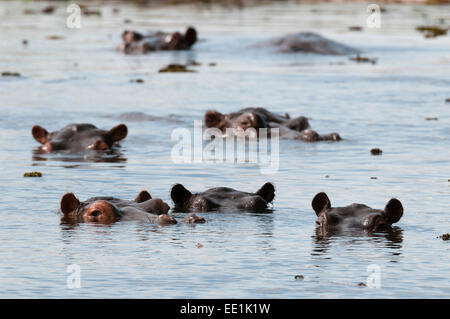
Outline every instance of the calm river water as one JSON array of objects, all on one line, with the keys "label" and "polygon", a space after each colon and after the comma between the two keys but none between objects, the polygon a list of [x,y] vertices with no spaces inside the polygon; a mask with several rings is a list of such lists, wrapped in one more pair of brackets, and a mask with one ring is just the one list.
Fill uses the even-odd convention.
[{"label": "calm river water", "polygon": [[[23,9],[46,4],[0,1],[0,71],[20,72],[22,77],[0,77],[0,195],[0,297],[88,298],[103,297],[148,298],[408,298],[448,297],[450,290],[450,243],[436,237],[450,231],[450,103],[444,103],[450,96],[450,43],[448,35],[428,40],[415,30],[416,25],[443,23],[450,25],[450,7],[428,6],[386,5],[381,28],[352,32],[347,26],[366,24],[366,4],[322,4],[310,5],[276,4],[244,9],[188,6],[144,9],[123,3],[115,14],[111,5],[102,5],[102,16],[82,16],[82,29],[68,29],[65,24],[68,15],[62,3],[52,15],[24,15]],[[344,139],[341,143],[308,143],[280,140],[279,170],[274,174],[262,174],[257,165],[216,163],[176,164],[171,159],[171,131],[182,126],[192,131],[194,120],[200,120],[207,109],[229,112],[250,106],[263,106],[272,111],[310,117],[312,127],[322,133],[338,131]],[[59,200],[65,192],[73,192],[82,200],[95,196],[113,196],[131,200],[143,188],[173,205],[168,192],[173,184],[182,183],[192,191],[202,191],[210,187],[224,186],[255,192],[266,180],[276,184],[276,197],[270,214],[205,213],[206,224],[191,226],[182,223],[165,227],[124,221],[109,225],[82,224],[75,226],[60,224]],[[53,131],[73,122],[89,122],[106,129],[124,121],[130,130],[118,157],[100,161],[60,155],[36,156],[32,153],[39,144],[31,137],[31,126],[38,124]],[[392,196],[402,200],[405,215],[390,232],[370,234],[345,234],[323,238],[316,235],[312,197],[325,190],[336,207],[358,202],[381,209]],[[313,31],[362,50],[364,56],[379,58],[376,64],[358,64],[343,57],[300,54],[280,54],[269,50],[252,48],[252,44],[270,37],[298,31]],[[129,56],[115,52],[122,30],[184,30],[187,25],[195,25],[201,38],[192,51]],[[201,64],[194,73],[157,73],[167,63],[184,63],[193,59]],[[67,266],[75,264],[81,268],[81,289],[67,288]],[[372,273],[367,268],[374,264],[379,267],[380,288],[361,287]],[[40,170],[42,178],[23,178],[23,173]],[[382,148],[382,156],[370,156],[370,148]],[[127,112],[141,112],[145,115],[123,117]],[[46,38],[55,34],[64,38],[57,41]],[[294,280],[295,275],[304,275],[304,280]],[[130,83],[140,77],[145,83]]]}]

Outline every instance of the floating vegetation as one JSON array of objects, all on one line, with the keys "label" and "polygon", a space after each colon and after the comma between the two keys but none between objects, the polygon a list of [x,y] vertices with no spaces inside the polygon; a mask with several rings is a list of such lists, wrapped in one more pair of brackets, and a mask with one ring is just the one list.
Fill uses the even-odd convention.
[{"label": "floating vegetation", "polygon": [[25,174],[24,172],[24,177],[42,177],[42,173],[40,172],[26,172]]},{"label": "floating vegetation", "polygon": [[48,6],[42,9],[42,13],[48,14],[52,14],[55,11],[56,7],[54,6]]},{"label": "floating vegetation", "polygon": [[447,234],[444,234],[438,237],[438,238],[442,238],[442,240],[446,241],[450,239],[450,233],[445,233]]},{"label": "floating vegetation", "polygon": [[382,150],[378,148],[374,148],[370,150],[371,154],[374,155],[380,155],[382,154]]},{"label": "floating vegetation", "polygon": [[100,10],[96,9],[91,9],[89,8],[85,5],[79,5],[82,13],[84,15],[95,15],[100,16],[102,15]]},{"label": "floating vegetation", "polygon": [[174,72],[196,72],[193,70],[187,69],[186,65],[178,64],[169,64],[169,65],[159,70],[159,73]]},{"label": "floating vegetation", "polygon": [[426,120],[429,121],[436,121],[439,119],[436,117],[426,117]]},{"label": "floating vegetation", "polygon": [[190,61],[186,64],[189,66],[201,66],[201,63],[200,63],[196,61]]},{"label": "floating vegetation", "polygon": [[374,58],[362,57],[358,54],[354,57],[349,58],[349,59],[358,63],[367,63],[376,64],[377,58]]},{"label": "floating vegetation", "polygon": [[350,31],[362,31],[362,27],[360,26],[349,26],[348,29]]},{"label": "floating vegetation", "polygon": [[4,77],[20,77],[21,75],[21,74],[17,72],[13,72],[5,71],[4,73],[3,71],[1,75]]},{"label": "floating vegetation", "polygon": [[64,39],[64,37],[56,35],[50,35],[52,36],[47,36],[46,39],[51,40],[59,40]]},{"label": "floating vegetation", "polygon": [[433,38],[438,36],[442,36],[447,34],[448,29],[439,27],[437,26],[420,26],[416,27],[417,32],[418,31],[424,33],[424,37],[427,38]]}]

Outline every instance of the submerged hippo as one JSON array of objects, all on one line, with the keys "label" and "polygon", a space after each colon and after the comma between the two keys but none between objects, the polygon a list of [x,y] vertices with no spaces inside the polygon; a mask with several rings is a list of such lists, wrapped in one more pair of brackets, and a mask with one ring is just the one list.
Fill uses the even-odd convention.
[{"label": "submerged hippo", "polygon": [[196,29],[192,27],[188,27],[184,34],[177,32],[172,33],[156,32],[146,35],[133,31],[124,31],[122,35],[122,42],[118,49],[122,52],[127,54],[140,53],[146,53],[150,51],[169,50],[189,50],[194,45],[197,40],[197,33]]},{"label": "submerged hippo", "polygon": [[339,230],[350,229],[372,231],[377,231],[387,229],[393,224],[399,221],[403,214],[403,207],[401,203],[398,199],[391,199],[386,205],[384,210],[371,208],[363,204],[353,204],[343,207],[332,207],[329,199],[326,193],[321,192],[316,195],[312,201],[312,207],[318,216],[316,223],[319,228],[326,230]]},{"label": "submerged hippo", "polygon": [[309,142],[324,141],[338,141],[342,139],[338,133],[332,133],[324,135],[320,135],[315,131],[311,129],[307,118],[302,116],[292,119],[288,114],[280,115],[271,112],[263,108],[260,107],[256,108],[246,108],[230,114],[223,114],[219,112],[210,110],[205,113],[204,120],[206,127],[211,128],[218,128],[225,134],[228,127],[235,135],[250,128],[255,129],[257,134],[260,128],[279,128],[280,137],[286,139],[296,139]]},{"label": "submerged hippo", "polygon": [[182,185],[181,184],[177,184],[172,187],[171,193],[171,197],[175,205],[174,210],[179,211],[188,211],[192,210],[205,212],[206,211],[222,211],[229,210],[234,211],[238,210],[255,211],[264,210],[267,208],[268,204],[272,202],[275,196],[275,189],[272,183],[265,183],[259,190],[254,193],[248,193],[225,187],[212,188],[200,193],[193,194]]},{"label": "submerged hippo", "polygon": [[103,151],[112,149],[113,147],[118,145],[118,141],[122,140],[127,136],[128,130],[126,124],[120,124],[109,130],[102,130],[91,124],[69,124],[59,131],[55,131],[50,133],[42,127],[37,125],[33,126],[32,130],[32,134],[36,141],[42,144],[40,148],[41,151],[46,153],[54,151],[60,151],[81,152],[91,150]]},{"label": "submerged hippo", "polygon": [[358,50],[348,46],[326,38],[316,33],[310,32],[298,32],[300,33],[290,34],[265,41],[257,44],[256,47],[275,47],[279,52],[290,53],[296,52],[321,54],[332,55],[347,55],[359,53]]},{"label": "submerged hippo", "polygon": [[64,215],[63,220],[70,223],[88,222],[109,224],[119,220],[134,220],[162,224],[176,224],[177,222],[174,218],[168,215],[169,206],[160,199],[153,199],[148,192],[144,190],[139,193],[135,200],[131,201],[127,200],[122,200],[112,197],[94,197],[82,202],[77,199],[73,193],[67,193],[61,198],[60,209]]}]

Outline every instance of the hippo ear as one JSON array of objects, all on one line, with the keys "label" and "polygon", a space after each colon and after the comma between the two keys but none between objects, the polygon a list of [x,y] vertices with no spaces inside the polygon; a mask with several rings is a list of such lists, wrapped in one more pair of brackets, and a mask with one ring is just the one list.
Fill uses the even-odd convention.
[{"label": "hippo ear", "polygon": [[317,194],[316,194],[312,201],[312,207],[316,213],[317,216],[323,211],[327,209],[331,208],[331,204],[329,199],[326,193],[322,192],[321,192]]},{"label": "hippo ear", "polygon": [[389,200],[389,201],[385,207],[384,212],[385,210],[385,215],[387,219],[391,224],[394,223],[398,222],[401,218],[403,214],[403,207],[401,203],[398,199],[392,198],[394,199]]},{"label": "hippo ear", "polygon": [[152,197],[148,191],[144,190],[142,190],[137,196],[134,201],[138,203],[141,203],[146,201],[150,199],[152,199]]},{"label": "hippo ear", "polygon": [[61,212],[65,214],[68,214],[76,210],[80,204],[79,200],[77,199],[73,193],[67,193],[62,197],[60,205],[61,211]]},{"label": "hippo ear", "polygon": [[269,182],[267,183],[266,183],[255,193],[260,196],[268,203],[272,202],[275,196],[275,188],[273,184]]},{"label": "hippo ear", "polygon": [[32,134],[35,140],[42,144],[44,144],[47,142],[49,133],[48,132],[47,130],[42,127],[38,125],[34,125],[32,129]]},{"label": "hippo ear", "polygon": [[184,37],[187,45],[190,47],[197,41],[197,32],[195,28],[191,27],[189,27],[186,31]]},{"label": "hippo ear", "polygon": [[204,119],[206,127],[210,128],[211,127],[218,127],[222,120],[223,120],[224,116],[222,113],[215,111],[210,110],[205,113]]},{"label": "hippo ear", "polygon": [[124,124],[119,124],[111,129],[111,130],[107,132],[107,136],[111,141],[116,142],[126,137],[128,132],[127,126]]},{"label": "hippo ear", "polygon": [[173,186],[171,190],[171,197],[174,203],[177,204],[184,204],[192,195],[193,194],[182,185],[181,184],[177,184]]}]

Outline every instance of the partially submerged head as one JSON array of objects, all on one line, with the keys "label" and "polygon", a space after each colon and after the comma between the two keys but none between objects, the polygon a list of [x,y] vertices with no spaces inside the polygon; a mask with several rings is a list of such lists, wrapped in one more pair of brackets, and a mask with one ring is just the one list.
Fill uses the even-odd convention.
[{"label": "partially submerged head", "polygon": [[317,215],[317,219],[316,223],[318,227],[330,229],[362,229],[370,231],[375,231],[387,228],[400,220],[403,214],[403,207],[400,201],[394,198],[388,201],[388,202],[383,210],[371,208],[363,204],[353,204],[343,207],[332,207],[329,199],[326,193],[321,192],[321,193],[316,194],[312,202],[312,207]]},{"label": "partially submerged head", "polygon": [[91,150],[102,151],[110,149],[118,142],[126,137],[128,132],[127,126],[124,124],[120,124],[109,130],[101,130],[91,124],[71,124],[58,131],[49,133],[46,129],[38,125],[33,126],[32,130],[32,134],[35,140],[42,144],[40,148],[43,152],[62,151],[82,152]]}]

